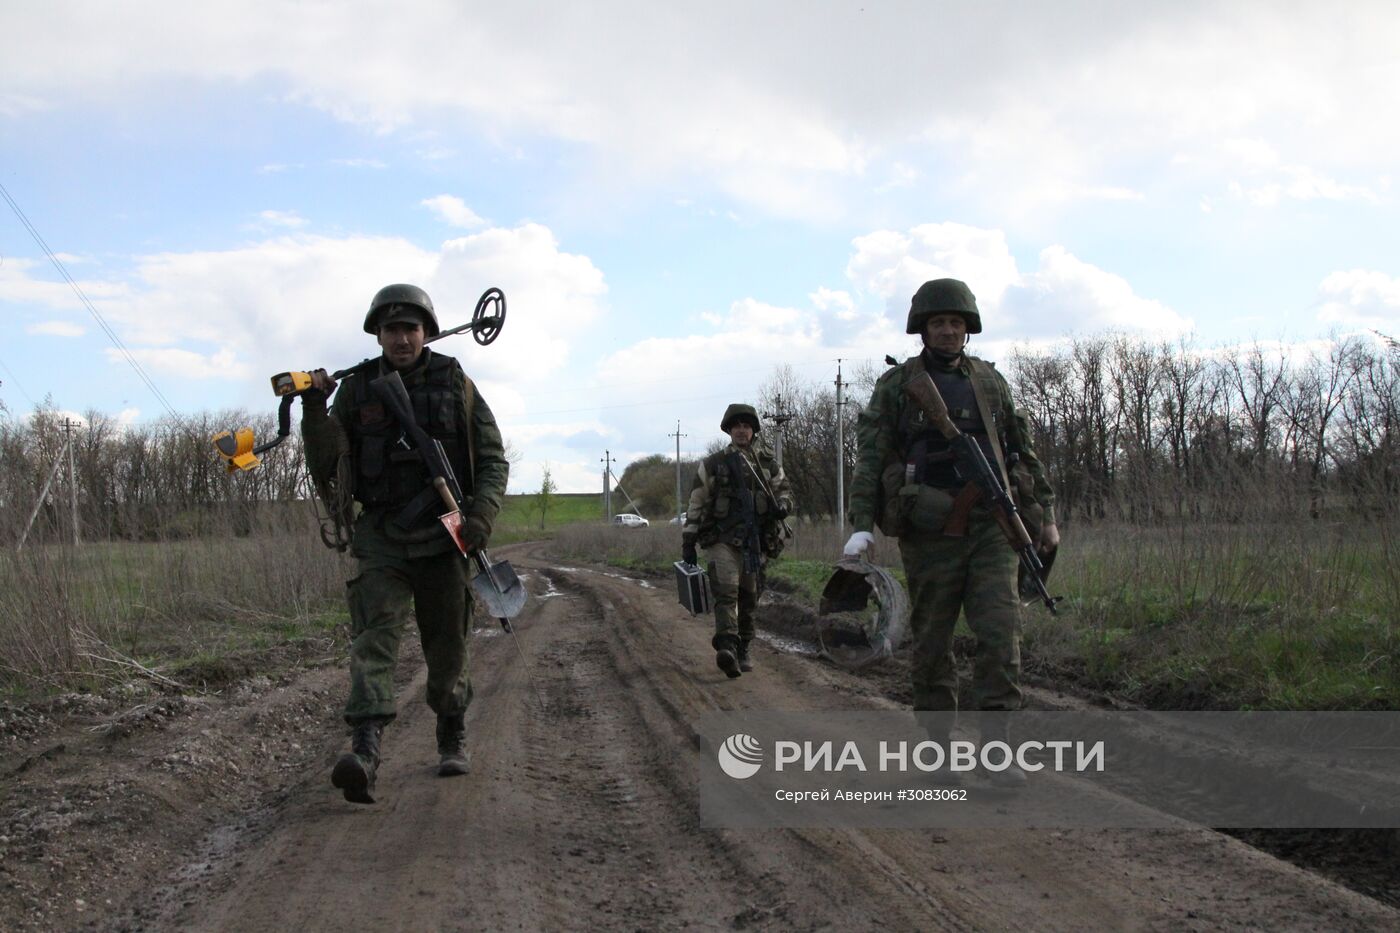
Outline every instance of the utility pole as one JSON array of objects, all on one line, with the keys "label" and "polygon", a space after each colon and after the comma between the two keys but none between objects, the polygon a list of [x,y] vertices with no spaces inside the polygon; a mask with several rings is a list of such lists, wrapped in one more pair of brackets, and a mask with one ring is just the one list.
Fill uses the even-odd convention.
[{"label": "utility pole", "polygon": [[838,537],[844,537],[844,425],[843,408],[846,403],[843,398],[843,390],[846,384],[842,381],[841,368],[842,359],[837,358],[838,374],[835,382],[836,390],[837,450],[837,496],[836,509],[837,515]]},{"label": "utility pole", "polygon": [[795,416],[791,413],[786,411],[781,395],[776,395],[775,400],[776,412],[765,412],[763,416],[776,425],[777,431],[775,445],[775,456],[780,467],[783,462],[783,448],[785,429],[785,424]]},{"label": "utility pole", "polygon": [[603,473],[603,493],[605,516],[608,523],[611,524],[613,517],[611,502],[611,464],[610,451],[605,450],[605,458],[601,458],[601,462],[605,462],[605,467]]},{"label": "utility pole", "polygon": [[68,458],[73,543],[76,548],[80,543],[80,533],[78,503],[78,493],[74,459],[74,447],[72,439],[72,430],[82,424],[65,418],[62,423],[65,433],[65,445],[67,450]]},{"label": "utility pole", "polygon": [[669,436],[676,438],[676,502],[678,525],[685,525],[684,512],[685,507],[682,497],[682,473],[680,447],[680,438],[689,436],[680,432],[680,423],[678,419],[675,433]]},{"label": "utility pole", "polygon": [[55,458],[53,465],[35,503],[26,523],[26,527],[21,535],[16,547],[17,551],[22,550],[25,542],[40,509],[47,496],[50,487],[61,468],[66,450],[61,450]]}]

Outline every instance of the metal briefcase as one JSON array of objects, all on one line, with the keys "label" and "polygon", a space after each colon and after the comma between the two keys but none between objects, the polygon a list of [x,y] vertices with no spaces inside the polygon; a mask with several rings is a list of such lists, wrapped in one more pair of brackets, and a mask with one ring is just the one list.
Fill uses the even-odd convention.
[{"label": "metal briefcase", "polygon": [[710,585],[706,571],[699,566],[677,561],[674,565],[678,590],[679,602],[693,615],[710,613],[712,606]]}]

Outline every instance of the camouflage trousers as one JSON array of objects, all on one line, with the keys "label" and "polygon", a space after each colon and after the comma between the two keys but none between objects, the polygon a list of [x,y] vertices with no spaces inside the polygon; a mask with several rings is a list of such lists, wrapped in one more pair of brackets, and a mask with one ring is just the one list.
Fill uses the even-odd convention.
[{"label": "camouflage trousers", "polygon": [[972,509],[966,537],[947,537],[936,531],[916,531],[898,539],[911,601],[913,706],[917,710],[956,710],[958,705],[958,678],[952,650],[954,629],[961,609],[978,643],[973,670],[974,702],[979,710],[1020,710],[1020,607],[1016,593],[1016,557],[991,514],[983,508]]},{"label": "camouflage trousers", "polygon": [[372,542],[355,541],[358,573],[347,585],[352,634],[350,665],[351,685],[344,716],[349,724],[371,717],[395,716],[394,677],[400,642],[412,606],[428,670],[426,697],[428,705],[438,714],[454,714],[465,710],[473,695],[469,677],[469,625],[473,600],[467,585],[467,564],[457,550],[426,556],[408,556],[407,549],[378,538]]},{"label": "camouflage trousers", "polygon": [[753,614],[758,601],[759,575],[743,573],[743,549],[729,544],[717,543],[705,549],[709,563],[708,567],[716,622],[714,643],[717,648],[719,640],[726,637],[745,642],[751,641],[754,636]]}]

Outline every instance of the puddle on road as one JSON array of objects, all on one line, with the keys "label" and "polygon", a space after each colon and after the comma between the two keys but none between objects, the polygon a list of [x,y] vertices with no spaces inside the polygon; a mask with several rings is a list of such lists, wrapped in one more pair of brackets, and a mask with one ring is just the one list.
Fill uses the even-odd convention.
[{"label": "puddle on road", "polygon": [[758,630],[755,635],[758,639],[782,652],[805,657],[815,658],[819,656],[819,647],[814,643],[795,639]]},{"label": "puddle on road", "polygon": [[633,583],[644,589],[657,589],[656,585],[646,580],[619,573],[582,568],[563,566],[558,566],[552,569],[563,572],[601,575],[607,577]]},{"label": "puddle on road", "polygon": [[566,594],[557,589],[553,580],[545,575],[546,588],[543,593],[534,594],[534,598],[544,600],[557,597],[564,598],[571,598]]}]

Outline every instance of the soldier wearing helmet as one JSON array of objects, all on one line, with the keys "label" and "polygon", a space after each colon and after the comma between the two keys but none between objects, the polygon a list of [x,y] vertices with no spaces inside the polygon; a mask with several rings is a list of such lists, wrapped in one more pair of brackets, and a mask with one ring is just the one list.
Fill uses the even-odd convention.
[{"label": "soldier wearing helmet", "polygon": [[700,461],[689,499],[683,536],[682,560],[693,565],[698,564],[697,545],[706,549],[715,609],[715,634],[712,641],[718,667],[732,678],[754,669],[749,647],[755,633],[753,615],[761,588],[763,568],[767,559],[778,556],[791,533],[783,520],[793,509],[792,495],[786,476],[770,448],[758,438],[762,426],[755,408],[738,402],[727,407],[719,428],[730,436],[730,444]]},{"label": "soldier wearing helmet", "polygon": [[[947,278],[925,282],[913,295],[905,332],[921,337],[922,351],[881,376],[857,424],[858,455],[851,493],[850,516],[854,532],[844,548],[846,555],[860,555],[873,544],[873,527],[897,538],[909,588],[914,643],[911,673],[915,713],[954,713],[958,706],[958,679],[952,651],[953,629],[961,610],[978,641],[972,684],[974,701],[981,710],[1009,711],[1021,708],[1019,603],[1016,584],[1017,560],[990,510],[973,495],[956,469],[950,444],[906,397],[903,388],[910,378],[929,372],[959,430],[975,439],[1007,489],[1020,496],[1023,513],[1040,515],[1037,548],[1048,557],[1058,545],[1053,493],[1042,465],[1032,449],[1027,418],[1015,409],[1008,384],[991,363],[965,353],[968,336],[982,332],[981,315],[972,292],[963,281]],[[990,776],[994,783],[1017,787],[1026,777],[1015,766]],[[929,716],[935,741],[946,742],[952,716]]]},{"label": "soldier wearing helmet", "polygon": [[491,410],[457,361],[424,345],[440,331],[431,299],[422,288],[395,283],[375,294],[364,321],[364,331],[375,336],[382,352],[348,372],[328,412],[326,399],[337,388],[323,369],[313,373],[313,389],[303,395],[303,435],[308,467],[318,489],[346,488],[361,505],[350,544],[358,569],[347,588],[352,630],[349,697],[344,716],[352,731],[351,749],[335,763],[331,782],[352,802],[373,803],[382,731],[396,716],[393,676],[402,632],[413,608],[428,668],[427,701],[436,714],[440,776],[464,775],[470,764],[465,742],[465,710],[471,698],[467,633],[472,607],[465,560],[438,517],[441,505],[420,456],[400,443],[403,431],[370,390],[369,381],[395,370],[407,388],[416,422],[441,445],[464,493],[463,537],[471,547],[485,547],[504,496],[508,474],[502,438]]}]

